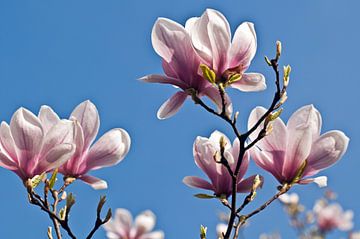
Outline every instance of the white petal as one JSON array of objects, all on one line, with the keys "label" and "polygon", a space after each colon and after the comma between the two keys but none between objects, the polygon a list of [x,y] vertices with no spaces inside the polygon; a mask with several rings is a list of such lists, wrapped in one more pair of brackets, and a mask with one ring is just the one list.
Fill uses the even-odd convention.
[{"label": "white petal", "polygon": [[184,92],[182,91],[180,91],[176,93],[169,99],[162,104],[157,113],[158,120],[159,119],[165,119],[169,118],[178,112],[181,107],[186,99],[188,95]]}]

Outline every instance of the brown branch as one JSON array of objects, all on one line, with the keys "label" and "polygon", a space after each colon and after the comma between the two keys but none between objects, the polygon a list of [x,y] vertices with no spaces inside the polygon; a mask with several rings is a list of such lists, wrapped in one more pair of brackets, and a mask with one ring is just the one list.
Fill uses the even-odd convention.
[{"label": "brown branch", "polygon": [[92,237],[95,233],[100,227],[101,226],[110,220],[111,216],[112,216],[111,209],[109,209],[104,219],[101,219],[101,213],[103,206],[104,205],[106,201],[106,197],[105,196],[101,196],[103,197],[100,197],[100,200],[98,204],[97,211],[97,216],[94,227],[93,228],[90,232],[86,238],[87,239],[91,239]]}]

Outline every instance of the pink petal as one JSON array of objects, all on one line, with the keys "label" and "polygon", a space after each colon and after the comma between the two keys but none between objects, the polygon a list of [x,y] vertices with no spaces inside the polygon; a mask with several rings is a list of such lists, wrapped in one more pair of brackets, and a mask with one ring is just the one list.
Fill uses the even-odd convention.
[{"label": "pink petal", "polygon": [[153,232],[144,234],[140,239],[164,239],[165,237],[165,236],[163,231],[155,231]]},{"label": "pink petal", "polygon": [[171,77],[162,75],[156,75],[152,74],[154,75],[148,75],[141,78],[139,79],[147,83],[155,83],[168,84],[172,85],[185,89],[187,88],[187,85],[182,81],[176,78]]},{"label": "pink petal", "polygon": [[291,181],[291,177],[295,176],[301,165],[303,161],[307,159],[310,153],[313,141],[319,136],[321,125],[321,116],[319,112],[311,105],[300,108],[290,118],[287,125],[288,135],[292,135],[289,138],[286,156],[286,160],[284,165],[283,174],[287,176]]},{"label": "pink petal", "polygon": [[16,163],[4,153],[0,151],[0,167],[2,167],[6,169],[11,170],[13,171],[18,169],[18,167]]},{"label": "pink petal", "polygon": [[21,108],[16,111],[12,117],[10,124],[10,130],[14,140],[16,146],[19,150],[19,161],[20,167],[27,171],[33,167],[34,162],[33,157],[38,154],[41,146],[44,133],[41,123],[37,117],[31,112],[23,108]]},{"label": "pink petal", "polygon": [[339,160],[343,155],[346,151],[349,141],[349,139],[343,132],[334,130],[335,131],[330,131],[324,134],[314,142],[311,151],[310,155],[308,158],[308,162],[304,176],[311,176],[321,170],[331,166]]},{"label": "pink petal", "polygon": [[143,212],[136,217],[134,222],[137,234],[137,235],[141,235],[145,233],[149,232],[154,228],[156,220],[156,216],[155,215],[152,211],[148,210],[147,210]]},{"label": "pink petal", "polygon": [[207,9],[202,15],[202,16],[195,21],[191,23],[191,32],[191,36],[192,42],[198,53],[204,60],[204,61],[216,71],[223,71],[224,67],[227,62],[227,58],[228,52],[230,48],[230,40],[231,36],[229,24],[224,16],[219,12],[215,10],[211,9]]},{"label": "pink petal", "polygon": [[126,131],[122,129],[118,128],[111,130],[105,134],[92,146],[86,159],[86,166],[87,170],[95,170],[100,168],[114,165],[118,163],[125,157],[129,150],[131,142],[130,137]]},{"label": "pink petal", "polygon": [[[217,111],[220,112],[221,112],[222,108],[222,100],[220,95],[219,90],[212,86],[206,88],[200,93],[203,95],[207,96],[217,107]],[[230,116],[232,115],[233,109],[231,99],[226,93],[225,95],[225,101],[226,113]]]},{"label": "pink petal", "polygon": [[73,121],[67,120],[62,120],[57,123],[57,124],[53,126],[50,130],[45,136],[43,140],[43,143],[40,154],[43,155],[47,154],[50,150],[58,145],[63,143],[67,143],[72,144],[74,141],[74,131],[75,125]]},{"label": "pink petal", "polygon": [[239,90],[245,92],[250,92],[261,91],[266,89],[265,77],[262,74],[258,73],[245,73],[239,81],[235,82],[230,85],[231,87]]},{"label": "pink petal", "polygon": [[34,175],[39,175],[45,172],[47,172],[52,170],[58,168],[68,160],[70,159],[73,154],[75,150],[75,145],[66,143],[55,146],[51,149],[39,162],[35,169]]},{"label": "pink petal", "polygon": [[82,175],[79,179],[90,185],[93,189],[97,190],[106,189],[108,187],[106,181],[100,179],[89,175]]},{"label": "pink petal", "polygon": [[241,66],[243,70],[247,69],[256,52],[257,45],[257,41],[256,34],[253,23],[247,22],[243,22],[236,30],[232,42],[230,53],[230,63],[229,68],[232,68],[236,67]]},{"label": "pink petal", "polygon": [[[252,188],[254,180],[256,176],[257,175],[253,175],[245,179],[240,181],[237,185],[237,192],[239,193],[243,193],[250,192]],[[264,180],[265,179],[261,176],[260,175],[261,183],[260,187],[262,187]]]},{"label": "pink petal", "polygon": [[[156,22],[153,28],[152,33],[152,42],[154,49],[168,64],[166,68],[171,68],[172,76],[176,75],[179,79],[185,82],[189,85],[192,85],[193,79],[197,74],[200,62],[198,57],[195,52],[191,44],[190,36],[186,31],[184,27],[177,23],[169,19],[163,18],[159,18]],[[169,69],[168,70],[165,72],[169,72]]]},{"label": "pink petal", "polygon": [[88,148],[94,140],[95,139],[99,129],[99,124],[100,124],[98,112],[95,105],[91,102],[91,101],[87,100],[77,106],[73,111],[70,118],[74,118],[79,121],[80,124],[83,130],[84,138],[84,148]]},{"label": "pink petal", "polygon": [[162,104],[157,113],[158,120],[159,119],[165,119],[169,118],[178,112],[181,107],[188,96],[189,95],[182,91],[180,91],[176,93],[169,99]]},{"label": "pink petal", "polygon": [[107,232],[107,237],[112,239],[125,238],[129,235],[131,229],[132,223],[132,216],[131,214],[128,210],[121,208],[117,209],[116,209],[114,217],[114,219],[112,219],[107,223],[103,226]]},{"label": "pink petal", "polygon": [[250,150],[251,156],[257,165],[272,174],[280,183],[284,183],[286,179],[283,177],[282,173],[284,158],[285,152],[281,151],[276,151],[271,153],[264,151],[263,151],[256,147],[254,147]]},{"label": "pink petal", "polygon": [[44,105],[42,106],[41,107],[38,116],[39,120],[40,120],[43,127],[45,133],[49,131],[51,128],[52,127],[60,121],[59,117],[58,116],[49,106]]},{"label": "pink petal", "polygon": [[5,122],[1,122],[0,131],[0,143],[3,148],[3,152],[4,150],[11,159],[17,162],[18,162],[17,155],[16,151],[15,144],[13,137],[12,137],[9,125]]},{"label": "pink petal", "polygon": [[208,190],[213,190],[213,186],[207,181],[198,177],[192,176],[188,176],[183,179],[183,183],[191,187],[198,188],[200,188]]},{"label": "pink petal", "polygon": [[298,182],[299,184],[303,184],[316,183],[320,188],[328,186],[327,185],[327,177],[325,176],[318,176],[320,177],[313,178],[309,178],[303,179]]},{"label": "pink petal", "polygon": [[[286,126],[280,118],[278,118],[271,122],[273,126],[273,131],[268,135],[257,143],[256,145],[263,150],[271,152],[272,151],[286,151],[286,147],[288,139],[288,135]],[[248,129],[252,128],[260,119],[267,111],[264,107],[257,107],[251,111],[248,122]],[[258,136],[260,132],[263,127],[262,123],[250,136],[251,141],[255,140]]]}]

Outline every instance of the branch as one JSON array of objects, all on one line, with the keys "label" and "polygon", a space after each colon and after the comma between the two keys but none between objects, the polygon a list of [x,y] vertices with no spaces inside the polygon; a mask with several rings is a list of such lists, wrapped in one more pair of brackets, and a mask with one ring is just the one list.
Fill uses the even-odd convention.
[{"label": "branch", "polygon": [[101,216],[101,212],[104,205],[106,201],[106,197],[105,196],[102,196],[101,198],[100,196],[100,200],[98,204],[97,211],[97,216],[94,227],[93,228],[90,232],[86,238],[87,239],[91,239],[92,237],[95,233],[100,227],[102,225],[109,221],[112,215],[111,210],[112,209],[108,209],[108,211],[104,219],[102,221]]}]

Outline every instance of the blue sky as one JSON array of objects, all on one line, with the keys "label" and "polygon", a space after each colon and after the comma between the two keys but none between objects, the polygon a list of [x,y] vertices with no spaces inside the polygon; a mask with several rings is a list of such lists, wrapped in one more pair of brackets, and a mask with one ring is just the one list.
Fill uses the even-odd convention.
[{"label": "blue sky", "polygon": [[[193,162],[192,145],[196,135],[207,136],[216,129],[226,132],[230,138],[234,137],[228,127],[189,101],[174,118],[160,122],[156,117],[157,108],[176,90],[168,86],[143,84],[135,79],[147,74],[162,72],[160,60],[151,47],[150,35],[152,26],[158,16],[167,17],[182,23],[192,16],[198,16],[208,7],[222,11],[228,19],[233,29],[243,21],[254,21],[258,37],[258,51],[250,70],[263,73],[267,77],[269,88],[264,92],[247,94],[230,91],[235,107],[240,111],[239,126],[244,130],[250,109],[258,105],[269,105],[273,91],[273,74],[263,61],[263,55],[272,55],[275,41],[279,39],[283,42],[282,64],[291,64],[293,71],[283,118],[287,119],[298,107],[312,103],[319,109],[323,117],[323,132],[332,129],[342,129],[351,139],[348,151],[339,164],[322,173],[329,177],[329,186],[339,194],[339,200],[345,208],[355,209],[355,223],[360,224],[360,213],[358,177],[360,146],[359,102],[360,98],[358,91],[360,86],[357,72],[360,52],[359,13],[360,3],[356,0],[274,0],[270,1],[250,0],[184,0],[180,1],[160,0],[118,0],[96,1],[92,0],[62,1],[0,1],[0,119],[7,121],[18,107],[23,106],[35,112],[44,104],[51,105],[62,117],[67,117],[74,107],[85,99],[90,99],[97,105],[101,118],[100,135],[114,127],[124,127],[132,137],[132,148],[126,159],[117,166],[100,170],[92,173],[107,180],[110,188],[105,191],[95,191],[80,182],[70,187],[78,200],[71,216],[71,223],[79,238],[88,232],[94,221],[96,203],[100,195],[107,194],[108,206],[129,208],[135,214],[146,209],[152,209],[158,216],[157,227],[164,230],[167,238],[197,238],[200,224],[208,225],[210,233],[215,233],[216,213],[223,209],[217,201],[195,199],[192,195],[200,191],[188,188],[180,182],[185,175],[203,175]],[[49,221],[46,215],[28,204],[26,194],[22,184],[15,174],[0,168],[1,195],[0,204],[0,238],[44,238]],[[257,238],[260,232],[280,231],[286,238],[295,238],[288,226],[286,217],[278,203],[274,203],[269,209],[251,220],[251,226],[245,230],[246,238]],[[260,203],[273,194],[277,185],[274,179],[262,170],[252,166],[248,174],[261,173],[267,178],[265,186],[254,204]],[[308,206],[324,192],[313,185],[295,187],[293,191],[298,192]],[[94,238],[105,238],[104,230],[100,230]],[[332,238],[340,238],[335,233]]]}]

